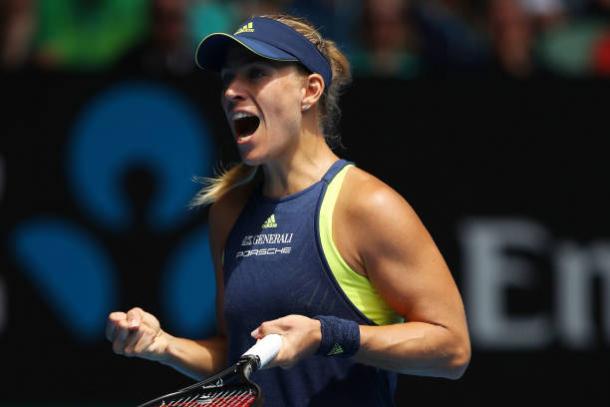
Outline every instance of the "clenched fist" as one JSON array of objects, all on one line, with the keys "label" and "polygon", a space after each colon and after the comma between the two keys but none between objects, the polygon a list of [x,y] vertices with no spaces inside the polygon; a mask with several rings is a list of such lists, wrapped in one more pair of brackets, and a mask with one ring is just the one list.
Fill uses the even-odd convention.
[{"label": "clenched fist", "polygon": [[117,354],[124,355],[128,357],[138,357],[155,361],[162,361],[166,354],[168,339],[168,334],[161,329],[158,319],[140,308],[136,307],[131,309],[127,313],[121,312],[112,312],[108,317],[106,329],[106,337],[113,345],[113,351]]}]

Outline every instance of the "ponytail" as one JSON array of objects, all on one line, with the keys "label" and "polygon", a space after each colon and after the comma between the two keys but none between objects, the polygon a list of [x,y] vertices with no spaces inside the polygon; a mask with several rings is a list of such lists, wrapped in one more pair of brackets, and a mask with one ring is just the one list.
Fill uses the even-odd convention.
[{"label": "ponytail", "polygon": [[214,178],[204,177],[199,177],[195,180],[205,185],[197,194],[190,204],[190,207],[204,206],[214,202],[231,190],[239,186],[247,183],[254,179],[257,172],[258,167],[249,166],[243,163],[239,163],[224,172],[223,170],[219,176]]}]

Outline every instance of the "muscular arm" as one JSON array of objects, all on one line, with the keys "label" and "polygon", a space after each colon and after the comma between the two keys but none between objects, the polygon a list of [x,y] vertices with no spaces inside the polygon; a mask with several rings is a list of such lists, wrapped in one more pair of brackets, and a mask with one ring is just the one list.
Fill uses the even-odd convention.
[{"label": "muscular arm", "polygon": [[156,317],[137,307],[126,312],[114,312],[109,315],[106,331],[106,336],[113,344],[113,352],[129,357],[137,357],[159,362],[174,368],[180,372],[193,378],[198,379],[218,370],[224,363],[225,341],[222,335],[200,340],[175,337],[161,329],[160,324]]},{"label": "muscular arm", "polygon": [[334,223],[344,225],[336,230],[336,241],[343,239],[347,243],[342,245],[355,269],[368,277],[379,293],[392,308],[406,319],[405,323],[383,326],[361,326],[361,348],[354,358],[359,362],[406,374],[458,378],[463,374],[470,360],[470,346],[463,304],[455,283],[447,266],[431,237],[413,210],[403,198],[380,181],[366,174],[354,174],[346,179],[338,207],[338,213]]},{"label": "muscular arm", "polygon": [[209,219],[210,243],[216,276],[216,307],[218,327],[218,335],[204,339],[187,339],[173,336],[161,329],[159,322],[154,316],[139,308],[134,308],[127,312],[114,312],[109,315],[106,336],[113,344],[113,352],[130,357],[139,357],[163,363],[192,378],[199,379],[216,372],[226,365],[227,351],[226,331],[223,314],[224,289],[222,271],[222,254],[225,241],[232,226],[243,205],[244,191],[236,191],[228,194],[210,208]]},{"label": "muscular arm", "polygon": [[222,200],[210,207],[209,216],[210,248],[214,265],[216,280],[216,314],[218,325],[218,335],[211,338],[196,340],[168,336],[168,343],[166,355],[161,362],[174,368],[184,374],[198,380],[210,374],[217,372],[226,365],[226,333],[222,308],[223,310],[224,288],[222,270],[222,254],[225,241],[229,231],[227,225],[228,217],[226,201]]},{"label": "muscular arm", "polygon": [[226,341],[224,337],[220,336],[216,336],[210,338],[197,340],[175,337],[168,338],[168,346],[166,355],[160,362],[171,367],[184,374],[196,380],[200,380],[209,375],[218,372],[221,368],[225,366]]},{"label": "muscular arm", "polygon": [[[333,214],[333,238],[342,256],[353,270],[367,277],[383,299],[408,322],[383,326],[360,326],[360,347],[354,359],[361,363],[406,374],[442,377],[457,379],[463,374],[470,360],[470,344],[462,300],[449,270],[437,247],[416,214],[403,198],[382,182],[354,167],[347,174]],[[252,334],[257,340],[270,333],[282,334],[284,338],[282,348],[272,364],[288,368],[299,360],[315,353],[319,346],[321,337],[319,321],[299,315],[290,315],[262,323]]]}]

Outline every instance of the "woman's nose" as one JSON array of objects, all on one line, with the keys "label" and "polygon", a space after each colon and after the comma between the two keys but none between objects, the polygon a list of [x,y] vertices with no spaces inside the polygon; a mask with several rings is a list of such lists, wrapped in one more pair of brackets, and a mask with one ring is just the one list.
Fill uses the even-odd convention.
[{"label": "woman's nose", "polygon": [[228,81],[225,86],[224,95],[225,99],[229,101],[234,101],[244,97],[244,90],[243,81],[240,80],[239,77],[235,76]]}]

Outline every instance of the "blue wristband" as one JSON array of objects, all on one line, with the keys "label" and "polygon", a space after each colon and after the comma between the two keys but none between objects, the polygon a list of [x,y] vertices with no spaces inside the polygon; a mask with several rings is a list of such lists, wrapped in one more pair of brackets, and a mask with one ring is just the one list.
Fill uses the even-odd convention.
[{"label": "blue wristband", "polygon": [[357,322],[332,316],[315,316],[314,319],[320,320],[321,328],[321,339],[320,346],[315,354],[325,356],[332,356],[348,358],[356,354],[360,345],[360,333],[359,326]]}]

